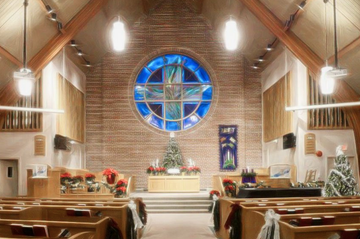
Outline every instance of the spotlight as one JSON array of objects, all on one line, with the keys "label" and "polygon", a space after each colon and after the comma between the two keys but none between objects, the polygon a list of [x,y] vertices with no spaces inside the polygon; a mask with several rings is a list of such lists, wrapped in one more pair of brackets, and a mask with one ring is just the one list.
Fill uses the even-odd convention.
[{"label": "spotlight", "polygon": [[80,50],[78,50],[76,54],[79,56],[83,56],[85,54]]},{"label": "spotlight", "polygon": [[260,68],[256,63],[252,65],[251,68],[256,69],[260,69]]},{"label": "spotlight", "polygon": [[304,8],[306,4],[306,0],[304,1],[302,1],[298,6],[302,11],[303,9]]},{"label": "spotlight", "polygon": [[268,44],[266,48],[264,48],[268,51],[271,51],[275,49],[272,47],[272,44]]},{"label": "spotlight", "polygon": [[263,57],[264,56],[261,56],[257,59],[255,59],[259,62],[264,62],[265,61]]},{"label": "spotlight", "polygon": [[58,30],[62,30],[63,28],[63,27],[62,23],[58,21],[57,24],[57,26]]},{"label": "spotlight", "polygon": [[57,21],[57,14],[53,12],[52,14],[51,12],[51,17],[49,19],[52,21]]},{"label": "spotlight", "polygon": [[50,14],[54,11],[51,7],[50,5],[46,5],[45,7],[48,13],[49,14]]},{"label": "spotlight", "polygon": [[75,40],[71,40],[69,45],[73,47],[75,47],[79,45],[77,44],[76,44]]},{"label": "spotlight", "polygon": [[91,62],[86,60],[84,66],[88,67],[92,67],[93,66],[89,63]]}]

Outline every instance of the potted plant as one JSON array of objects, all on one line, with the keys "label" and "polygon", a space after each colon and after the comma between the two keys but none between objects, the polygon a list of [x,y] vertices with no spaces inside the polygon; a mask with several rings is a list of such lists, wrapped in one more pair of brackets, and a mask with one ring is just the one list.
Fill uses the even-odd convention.
[{"label": "potted plant", "polygon": [[181,168],[180,166],[180,171],[183,176],[187,173],[188,173],[188,168],[186,166],[182,166]]},{"label": "potted plant", "polygon": [[115,190],[115,197],[122,197],[126,196],[126,187],[122,186],[123,187],[117,187]]},{"label": "potted plant", "polygon": [[60,175],[60,179],[61,185],[67,186],[66,185],[70,183],[71,183],[72,179],[72,175],[70,173],[66,172]]},{"label": "potted plant", "polygon": [[94,174],[90,173],[86,173],[85,176],[86,183],[87,182],[94,182],[94,181],[96,177]]},{"label": "potted plant", "polygon": [[128,181],[125,179],[121,179],[117,182],[116,186],[117,188],[120,187],[127,187]]},{"label": "potted plant", "polygon": [[233,185],[229,185],[224,187],[225,191],[225,192],[228,197],[233,197],[231,196],[235,195],[235,187]]},{"label": "potted plant", "polygon": [[147,174],[152,175],[156,172],[155,171],[154,167],[150,166],[147,170]]},{"label": "potted plant", "polygon": [[102,172],[103,176],[107,177],[106,178],[107,183],[110,184],[114,184],[115,180],[115,178],[118,174],[118,173],[115,169],[109,168],[106,169]]}]

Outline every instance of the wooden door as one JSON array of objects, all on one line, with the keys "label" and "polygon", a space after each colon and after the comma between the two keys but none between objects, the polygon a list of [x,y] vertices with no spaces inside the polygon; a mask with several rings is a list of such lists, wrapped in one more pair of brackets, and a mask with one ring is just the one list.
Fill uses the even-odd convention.
[{"label": "wooden door", "polygon": [[18,196],[18,161],[16,160],[0,160],[0,181],[2,185],[2,187],[0,187],[0,197],[14,197]]}]

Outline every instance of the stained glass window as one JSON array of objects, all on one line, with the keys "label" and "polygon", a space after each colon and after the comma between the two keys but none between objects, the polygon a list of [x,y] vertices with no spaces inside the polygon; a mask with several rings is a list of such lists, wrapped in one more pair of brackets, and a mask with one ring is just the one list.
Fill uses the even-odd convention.
[{"label": "stained glass window", "polygon": [[142,68],[138,74],[134,88],[134,98],[137,109],[142,118],[152,126],[161,130],[168,131],[179,131],[191,128],[203,119],[209,111],[213,94],[213,86],[209,75],[203,66],[193,59],[187,56],[178,54],[167,54],[155,58],[150,61]]}]

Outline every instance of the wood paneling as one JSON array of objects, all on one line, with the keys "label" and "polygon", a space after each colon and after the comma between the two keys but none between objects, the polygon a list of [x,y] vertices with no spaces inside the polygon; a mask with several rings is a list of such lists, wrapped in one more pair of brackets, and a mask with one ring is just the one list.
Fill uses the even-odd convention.
[{"label": "wood paneling", "polygon": [[84,98],[84,94],[75,87],[68,81],[59,74],[57,79],[58,99],[58,109],[64,109],[65,113],[57,115],[57,134],[67,137],[71,139],[82,143],[84,142],[85,120]]},{"label": "wood paneling", "polygon": [[268,142],[275,139],[280,137],[288,133],[292,132],[292,112],[285,111],[285,106],[290,105],[291,93],[291,80],[290,73],[287,74],[267,90],[263,94],[263,129],[264,141]]}]

